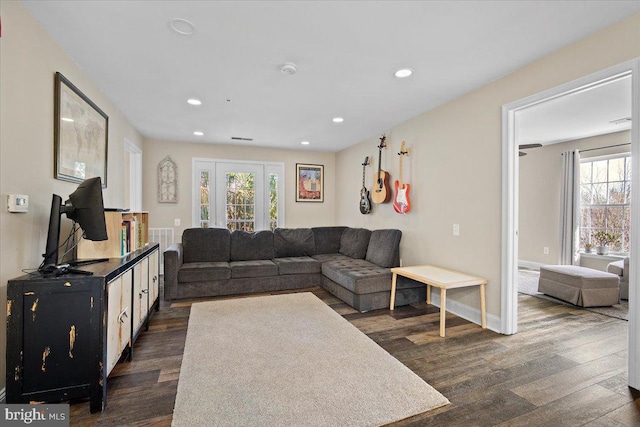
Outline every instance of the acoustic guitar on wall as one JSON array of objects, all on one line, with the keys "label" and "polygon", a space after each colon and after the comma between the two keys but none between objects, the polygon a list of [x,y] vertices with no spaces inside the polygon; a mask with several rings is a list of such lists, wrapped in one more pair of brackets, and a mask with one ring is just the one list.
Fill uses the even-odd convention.
[{"label": "acoustic guitar on wall", "polygon": [[384,134],[380,139],[380,144],[378,147],[379,151],[378,172],[374,176],[374,184],[371,195],[373,203],[379,204],[388,202],[391,198],[391,190],[389,184],[389,173],[381,169],[381,161],[382,149],[386,147],[386,138]]},{"label": "acoustic guitar on wall", "polygon": [[405,141],[402,141],[401,149],[398,155],[400,156],[399,161],[399,180],[396,180],[394,184],[395,192],[393,203],[394,210],[399,213],[406,214],[410,209],[410,200],[409,196],[410,184],[403,182],[402,173],[403,175],[403,157],[409,154],[405,147]]},{"label": "acoustic guitar on wall", "polygon": [[365,173],[366,167],[369,163],[369,157],[367,156],[362,164],[363,168],[362,177],[362,186],[360,194],[360,203],[359,205],[361,214],[367,214],[371,212],[371,205],[370,194],[369,190],[365,187]]}]

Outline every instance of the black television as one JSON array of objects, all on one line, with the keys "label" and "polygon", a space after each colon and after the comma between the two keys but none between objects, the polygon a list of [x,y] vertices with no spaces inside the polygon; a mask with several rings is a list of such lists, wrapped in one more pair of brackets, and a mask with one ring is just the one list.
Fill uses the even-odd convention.
[{"label": "black television", "polygon": [[[77,223],[83,232],[81,237],[94,241],[103,241],[108,239],[105,220],[101,181],[100,176],[82,181],[73,193],[69,194],[69,199],[63,204],[60,195],[53,194],[49,222],[46,247],[43,262],[38,270],[44,274],[64,274],[70,272],[87,274],[87,272],[70,268],[78,264],[58,264],[60,240],[61,217],[63,213],[70,219]],[[106,259],[81,261],[82,264],[105,261]],[[67,242],[75,233],[77,228],[73,227]]]}]

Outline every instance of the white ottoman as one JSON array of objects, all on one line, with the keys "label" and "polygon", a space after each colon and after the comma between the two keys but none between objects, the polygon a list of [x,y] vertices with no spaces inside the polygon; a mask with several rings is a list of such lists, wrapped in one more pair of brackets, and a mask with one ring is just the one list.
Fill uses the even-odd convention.
[{"label": "white ottoman", "polygon": [[573,304],[584,307],[609,306],[619,303],[619,275],[579,266],[565,265],[548,265],[540,268],[540,277],[538,285],[538,291],[548,295]]}]

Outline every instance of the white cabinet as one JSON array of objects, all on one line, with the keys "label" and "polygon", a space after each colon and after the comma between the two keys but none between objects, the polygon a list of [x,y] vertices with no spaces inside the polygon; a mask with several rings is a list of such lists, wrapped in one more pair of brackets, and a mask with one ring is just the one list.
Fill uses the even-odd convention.
[{"label": "white cabinet", "polygon": [[155,304],[159,302],[158,298],[159,296],[159,250],[152,253],[149,257],[149,307],[151,307]]},{"label": "white cabinet", "polygon": [[144,256],[137,257],[137,261],[133,266],[107,283],[107,321],[106,344],[107,348],[106,365],[106,374],[109,375],[127,348],[131,357],[133,344],[141,331],[142,327],[148,319],[151,310],[158,302],[158,269],[159,249],[148,251]]},{"label": "white cabinet", "polygon": [[132,312],[131,308],[132,296],[132,272],[129,270],[107,284],[107,357],[107,367],[106,372],[108,376],[117,363],[121,355],[126,348],[131,345],[131,320]]},{"label": "white cabinet", "polygon": [[139,332],[140,327],[147,317],[149,310],[149,258],[147,257],[134,266],[133,271],[134,280],[133,303],[133,324],[132,329],[133,335],[136,336]]}]

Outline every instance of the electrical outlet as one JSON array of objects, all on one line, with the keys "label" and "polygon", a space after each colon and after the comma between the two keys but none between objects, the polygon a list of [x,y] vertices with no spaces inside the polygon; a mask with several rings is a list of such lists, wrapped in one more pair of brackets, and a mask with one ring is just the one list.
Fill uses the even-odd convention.
[{"label": "electrical outlet", "polygon": [[179,226],[181,225],[181,221],[180,218],[176,218],[175,220],[174,218],[174,226]]},{"label": "electrical outlet", "polygon": [[544,247],[543,249],[543,253],[546,255],[550,254],[549,253],[549,247]]},{"label": "electrical outlet", "polygon": [[453,224],[453,235],[455,236],[459,236],[460,234],[460,228],[459,224]]}]

